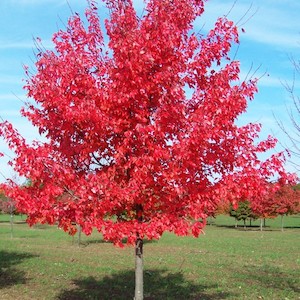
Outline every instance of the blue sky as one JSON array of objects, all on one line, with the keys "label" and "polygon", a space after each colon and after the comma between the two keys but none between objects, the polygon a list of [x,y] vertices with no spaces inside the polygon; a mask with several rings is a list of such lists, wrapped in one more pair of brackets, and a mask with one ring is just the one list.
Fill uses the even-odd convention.
[{"label": "blue sky", "polygon": [[[274,115],[283,122],[289,132],[294,131],[285,108],[292,107],[292,102],[281,82],[293,83],[293,70],[290,56],[300,59],[300,0],[283,0],[279,1],[269,0],[237,0],[208,0],[203,17],[198,20],[196,24],[204,32],[209,29],[217,18],[230,12],[229,17],[240,24],[245,29],[245,33],[241,33],[240,44],[237,54],[237,59],[241,61],[242,70],[241,79],[245,78],[249,71],[253,72],[258,68],[255,76],[262,77],[259,84],[259,92],[249,106],[247,113],[240,118],[240,123],[259,122],[263,124],[262,138],[273,133],[284,145],[289,146],[289,141],[277,126]],[[59,0],[0,0],[0,7],[1,14],[0,27],[0,116],[12,122],[19,131],[29,140],[38,138],[37,132],[26,119],[20,118],[19,111],[25,98],[25,93],[22,88],[24,75],[22,65],[32,65],[34,60],[33,50],[34,46],[33,37],[40,37],[46,49],[52,47],[51,38],[53,33],[63,27],[71,13],[70,6],[74,12],[83,13],[86,4],[84,0]],[[0,172],[6,177],[10,177],[14,174],[6,165],[6,159],[0,158]],[[136,7],[141,13],[143,5],[143,0],[134,0]],[[0,139],[0,151],[10,155],[3,141]],[[295,88],[300,88],[300,78],[295,79]],[[293,165],[289,162],[286,169],[293,171]],[[0,182],[5,179],[0,174]],[[281,150],[280,144],[276,150]],[[296,158],[291,158],[296,162]]]}]

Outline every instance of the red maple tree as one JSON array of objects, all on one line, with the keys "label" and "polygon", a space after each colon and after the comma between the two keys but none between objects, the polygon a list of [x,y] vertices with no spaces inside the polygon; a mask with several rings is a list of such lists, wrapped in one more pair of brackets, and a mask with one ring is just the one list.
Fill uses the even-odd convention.
[{"label": "red maple tree", "polygon": [[261,219],[274,218],[278,215],[276,213],[274,210],[273,203],[274,205],[274,200],[273,198],[276,193],[283,185],[278,182],[274,183],[268,182],[270,183],[266,183],[265,189],[260,193],[257,198],[253,198],[251,202],[251,208],[254,214],[261,218]]},{"label": "red maple tree", "polygon": [[[264,189],[264,182],[277,173],[284,175],[282,164],[285,158],[280,154],[274,155],[265,161],[260,161],[257,155],[275,146],[276,140],[270,136],[266,141],[256,143],[260,129],[260,124],[250,124],[239,127],[235,122],[240,114],[246,111],[247,101],[252,99],[256,91],[256,80],[239,81],[240,63],[230,59],[229,54],[232,44],[238,43],[238,31],[233,22],[221,17],[217,20],[213,29],[204,36],[193,32],[193,22],[204,12],[204,0],[152,0],[147,3],[144,16],[138,17],[130,0],[106,0],[110,12],[110,19],[105,21],[106,35],[104,35],[94,1],[90,1],[85,14],[87,19],[86,24],[77,13],[70,18],[66,30],[61,30],[53,35],[55,49],[38,52],[35,75],[26,70],[28,77],[25,87],[30,100],[22,112],[47,140],[29,145],[7,121],[1,124],[0,133],[16,153],[16,158],[11,162],[16,172],[32,181],[32,185],[22,188],[11,182],[6,186],[7,194],[16,200],[18,209],[26,213],[30,224],[38,222],[58,223],[64,230],[75,233],[74,221],[80,225],[85,233],[90,234],[95,227],[103,234],[103,238],[121,246],[125,237],[128,244],[136,244],[136,256],[142,259],[142,239],[158,239],[166,230],[181,235],[192,234],[197,237],[205,224],[207,216],[214,212],[220,199],[249,199]],[[136,299],[142,294],[139,289]]]},{"label": "red maple tree", "polygon": [[276,213],[277,214],[281,215],[296,214],[300,211],[300,191],[294,188],[292,185],[286,184],[276,191],[275,195],[273,197],[274,202],[273,204],[273,208]]},{"label": "red maple tree", "polygon": [[300,191],[296,189],[295,188],[295,187],[289,184],[286,184],[276,191],[275,194],[270,195],[271,206],[270,204],[270,206],[272,210],[274,215],[278,216],[279,214],[281,217],[281,229],[283,232],[283,216],[286,215],[296,214],[300,212]]},{"label": "red maple tree", "polygon": [[[257,216],[262,219],[270,218],[274,218],[280,215],[281,219],[282,231],[283,229],[283,216],[285,215],[296,214],[300,212],[300,192],[295,185],[297,178],[290,177],[290,179],[286,181],[279,180],[278,182],[270,183],[266,184],[264,192],[262,190],[259,196],[252,199],[251,204],[251,208],[253,212]],[[262,222],[261,224],[261,231],[262,229]]]}]

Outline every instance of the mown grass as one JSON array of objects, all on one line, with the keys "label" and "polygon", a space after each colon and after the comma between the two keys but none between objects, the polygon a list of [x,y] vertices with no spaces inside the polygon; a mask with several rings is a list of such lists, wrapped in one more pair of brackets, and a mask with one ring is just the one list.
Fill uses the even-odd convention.
[{"label": "mown grass", "polygon": [[[285,217],[285,232],[280,231],[280,219],[268,220],[264,232],[259,232],[259,221],[245,230],[241,227],[234,229],[234,219],[220,216],[207,226],[204,235],[197,239],[190,237],[177,237],[172,234],[165,234],[160,241],[145,243],[144,251],[145,267],[145,299],[279,299],[300,299],[300,216]],[[59,299],[132,299],[134,290],[134,250],[128,246],[123,249],[115,248],[112,244],[104,242],[96,231],[90,237],[82,236],[82,244],[79,248],[71,237],[55,227],[42,225],[29,228],[20,217],[15,218],[13,238],[10,237],[9,216],[0,215],[0,299]]]}]

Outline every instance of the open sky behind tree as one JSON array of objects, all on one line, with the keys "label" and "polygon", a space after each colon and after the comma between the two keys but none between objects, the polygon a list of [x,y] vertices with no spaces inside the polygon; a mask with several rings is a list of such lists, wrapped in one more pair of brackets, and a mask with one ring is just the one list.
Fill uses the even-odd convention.
[{"label": "open sky behind tree", "polygon": [[[279,128],[273,115],[282,121],[290,133],[294,130],[287,112],[287,108],[292,107],[292,102],[282,83],[293,84],[293,74],[294,70],[290,57],[300,59],[300,21],[299,16],[300,2],[293,0],[277,1],[267,0],[263,1],[253,0],[210,0],[206,3],[204,16],[196,22],[196,31],[205,34],[213,25],[218,16],[229,14],[228,17],[238,23],[240,30],[240,44],[236,53],[232,53],[241,63],[241,81],[246,77],[261,77],[258,87],[259,91],[253,102],[249,103],[248,111],[239,119],[240,123],[257,122],[263,124],[262,139],[269,134],[275,135],[285,147],[290,145],[289,141]],[[22,80],[25,77],[22,64],[32,66],[35,60],[34,54],[35,46],[33,38],[40,37],[44,47],[48,49],[53,47],[51,40],[52,34],[60,28],[64,28],[69,16],[74,12],[83,13],[87,2],[80,0],[30,0],[1,0],[0,5],[1,17],[0,24],[1,28],[0,35],[0,116],[14,124],[23,135],[30,140],[39,138],[37,132],[26,119],[20,117],[19,111],[26,97]],[[12,172],[6,165],[6,158],[0,158],[0,171],[4,176],[0,176],[0,182],[6,177],[14,176]],[[142,14],[144,4],[142,0],[134,0],[138,14]],[[10,155],[3,141],[0,141],[0,152]],[[109,13],[103,9],[99,9],[102,19],[107,18]],[[294,82],[297,91],[300,87],[300,80],[296,78]],[[287,163],[287,170],[294,171],[293,164]],[[282,146],[278,144],[277,151],[281,150]]]}]

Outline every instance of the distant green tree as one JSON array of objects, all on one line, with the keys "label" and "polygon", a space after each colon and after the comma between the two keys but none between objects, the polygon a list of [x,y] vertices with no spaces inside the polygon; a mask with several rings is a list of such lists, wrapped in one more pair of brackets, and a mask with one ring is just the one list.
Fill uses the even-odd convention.
[{"label": "distant green tree", "polygon": [[249,201],[245,200],[244,201],[240,201],[237,208],[235,209],[231,204],[229,214],[230,216],[235,218],[236,222],[235,227],[237,227],[237,222],[243,220],[244,224],[244,228],[246,228],[246,220],[258,219],[257,218],[257,217],[253,212],[250,205]]}]

